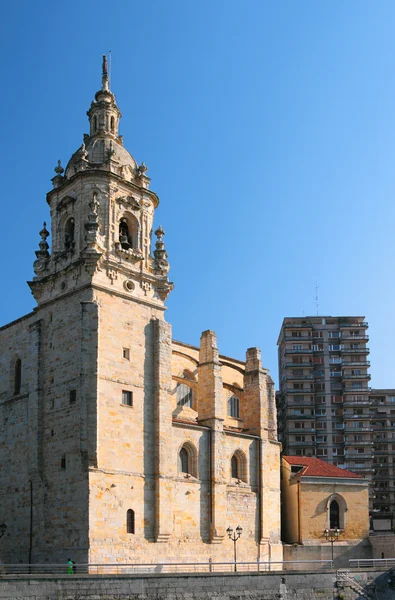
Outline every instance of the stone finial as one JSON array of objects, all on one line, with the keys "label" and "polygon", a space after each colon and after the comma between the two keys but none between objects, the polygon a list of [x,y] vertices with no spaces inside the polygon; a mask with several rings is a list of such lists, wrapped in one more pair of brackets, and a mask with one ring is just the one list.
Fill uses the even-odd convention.
[{"label": "stone finial", "polygon": [[109,83],[108,68],[108,64],[106,55],[102,54],[102,90],[105,91],[109,91]]},{"label": "stone finial", "polygon": [[148,167],[145,165],[144,160],[139,167],[138,165],[137,172],[137,176],[140,177],[145,176],[146,172],[148,171]]},{"label": "stone finial", "polygon": [[61,162],[60,158],[57,162],[57,165],[54,170],[57,175],[62,175],[64,171],[63,167],[61,166]]},{"label": "stone finial", "polygon": [[155,245],[156,248],[154,252],[155,264],[156,269],[160,271],[162,274],[166,274],[170,268],[169,264],[167,260],[168,256],[167,252],[165,249],[165,245],[162,238],[166,234],[161,225],[159,228],[155,232],[155,234],[158,238]]},{"label": "stone finial", "polygon": [[55,188],[59,187],[62,183],[64,179],[63,175],[64,171],[63,166],[62,168],[60,158],[57,163],[57,165],[54,170],[56,174],[54,178],[53,176],[52,181],[54,188]]},{"label": "stone finial", "polygon": [[35,251],[37,259],[33,264],[34,272],[38,275],[44,271],[46,267],[47,261],[50,257],[48,250],[49,246],[47,242],[47,238],[50,234],[46,228],[46,221],[43,224],[43,229],[38,233],[41,237],[39,244],[39,250]]}]

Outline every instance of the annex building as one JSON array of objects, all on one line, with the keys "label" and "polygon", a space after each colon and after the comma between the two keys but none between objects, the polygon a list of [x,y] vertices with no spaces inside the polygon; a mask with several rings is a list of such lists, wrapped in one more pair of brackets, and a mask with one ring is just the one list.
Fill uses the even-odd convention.
[{"label": "annex building", "polygon": [[244,529],[238,547],[239,561],[281,560],[280,521],[280,445],[277,439],[275,388],[256,347],[247,350],[245,363],[219,354],[214,332],[204,331],[198,348],[172,340],[171,325],[164,320],[165,302],[173,286],[168,277],[169,265],[161,227],[156,229],[154,247],[151,239],[158,196],[151,190],[146,165],[137,163],[124,146],[118,131],[121,114],[109,85],[107,62],[103,59],[102,85],[88,111],[89,133],[64,170],[59,162],[47,200],[50,211],[50,233],[44,223],[34,265],[34,278],[28,283],[38,305],[32,313],[0,328],[0,520],[4,533],[0,541],[0,560],[4,563],[66,562],[69,556],[77,563],[126,562],[163,562],[232,561],[233,545],[225,529],[240,526]]}]

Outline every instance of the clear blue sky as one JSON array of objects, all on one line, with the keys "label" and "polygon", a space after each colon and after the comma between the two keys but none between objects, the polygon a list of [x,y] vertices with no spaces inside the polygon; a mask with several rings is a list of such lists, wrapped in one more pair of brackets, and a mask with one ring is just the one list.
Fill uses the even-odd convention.
[{"label": "clear blue sky", "polygon": [[112,87],[123,115],[121,129],[126,147],[139,162],[146,161],[153,188],[161,199],[155,223],[164,225],[174,290],[169,298],[167,316],[176,339],[198,345],[201,331],[215,329],[221,353],[243,359],[246,348],[260,345],[265,363],[277,381],[277,338],[283,317],[315,314],[315,282],[319,285],[319,313],[327,315],[365,315],[370,324],[371,373],[373,387],[395,387],[395,315],[393,299],[395,295],[395,2],[357,0],[322,2],[313,1],[215,0],[140,0],[48,2],[26,1],[3,3],[0,29],[2,93],[0,97],[2,228],[0,322],[4,324],[30,311],[35,304],[25,281],[33,276],[32,265],[42,222],[49,219],[45,197],[58,157],[65,163],[80,144],[88,123],[85,113],[100,83],[101,54],[113,50]]}]

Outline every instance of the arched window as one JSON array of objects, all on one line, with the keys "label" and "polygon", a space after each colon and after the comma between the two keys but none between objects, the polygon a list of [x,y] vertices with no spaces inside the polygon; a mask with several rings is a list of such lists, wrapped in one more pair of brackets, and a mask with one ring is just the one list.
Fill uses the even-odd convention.
[{"label": "arched window", "polygon": [[234,418],[240,418],[239,405],[239,397],[234,394],[228,398],[228,416],[230,416]]},{"label": "arched window", "polygon": [[122,217],[119,224],[119,241],[122,248],[126,249],[133,248],[137,249],[139,246],[139,224],[136,218],[132,215],[127,218],[126,217]]},{"label": "arched window", "polygon": [[189,456],[187,450],[184,448],[182,448],[179,455],[180,471],[182,473],[188,474],[190,473],[189,462]]},{"label": "arched window", "polygon": [[97,129],[97,118],[95,115],[93,118],[93,133],[96,133]]},{"label": "arched window", "polygon": [[127,533],[130,534],[135,534],[135,514],[133,510],[132,509],[128,509],[126,517],[126,521]]},{"label": "arched window", "polygon": [[340,508],[338,503],[336,500],[332,500],[330,504],[330,529],[339,529],[340,527]]},{"label": "arched window", "polygon": [[73,218],[70,218],[66,223],[64,233],[64,246],[66,250],[73,249],[74,247],[74,229],[75,227]]},{"label": "arched window", "polygon": [[187,385],[182,383],[178,383],[177,386],[177,405],[182,406],[187,406],[191,408],[192,408],[193,393],[192,388],[191,388]]},{"label": "arched window", "polygon": [[237,458],[234,454],[231,459],[231,477],[237,479],[239,479],[239,466]]},{"label": "arched window", "polygon": [[230,473],[231,479],[237,479],[246,483],[248,482],[248,476],[247,474],[248,470],[247,463],[247,459],[245,453],[241,449],[237,449],[234,453],[231,458],[230,465]]},{"label": "arched window", "polygon": [[110,123],[110,129],[113,134],[115,131],[115,121],[114,116],[111,116]]},{"label": "arched window", "polygon": [[14,372],[14,394],[19,394],[21,389],[22,373],[22,364],[20,359],[17,359],[15,363]]}]

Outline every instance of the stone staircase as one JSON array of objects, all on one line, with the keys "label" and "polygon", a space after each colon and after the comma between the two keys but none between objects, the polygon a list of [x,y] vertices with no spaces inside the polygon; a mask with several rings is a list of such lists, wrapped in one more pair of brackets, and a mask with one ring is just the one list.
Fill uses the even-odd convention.
[{"label": "stone staircase", "polygon": [[355,578],[351,576],[349,570],[337,570],[336,575],[337,597],[340,600],[344,594],[340,591],[346,587],[351,589],[359,595],[358,597],[362,599],[371,600],[378,600],[373,587],[369,584],[362,586]]}]

